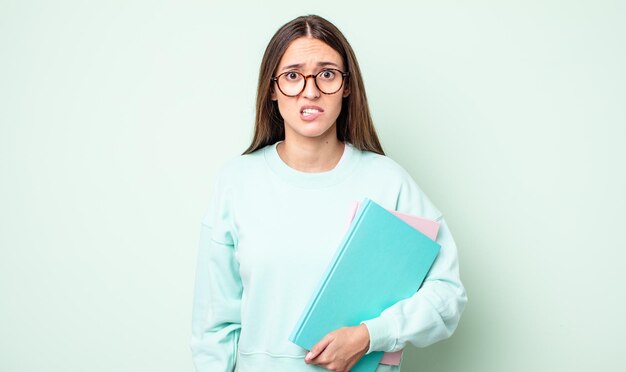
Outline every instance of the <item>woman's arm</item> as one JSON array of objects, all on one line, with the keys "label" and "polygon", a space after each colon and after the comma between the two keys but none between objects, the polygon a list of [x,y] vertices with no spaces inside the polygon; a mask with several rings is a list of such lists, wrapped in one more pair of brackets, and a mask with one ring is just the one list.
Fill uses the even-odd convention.
[{"label": "woman's arm", "polygon": [[441,214],[406,172],[404,181],[398,193],[396,205],[388,205],[387,208],[406,213],[438,220],[440,225],[437,241],[441,246],[438,256],[420,289],[410,297],[395,304],[388,308],[378,317],[362,322],[367,328],[369,339],[369,345],[366,351],[361,350],[362,338],[359,327],[345,327],[330,333],[313,347],[307,362],[324,366],[332,365],[347,369],[352,366],[354,357],[375,351],[392,352],[402,350],[408,342],[419,347],[424,347],[451,336],[458,324],[462,312],[467,301],[465,290],[459,278],[459,270],[457,248],[449,229]]},{"label": "woman's arm", "polygon": [[220,189],[216,187],[215,196],[202,224],[197,264],[193,305],[191,350],[194,364],[197,372],[233,371],[235,366],[241,321],[240,313],[242,289],[239,266],[234,254],[236,242],[233,238],[229,204]]},{"label": "woman's arm", "polygon": [[393,352],[403,349],[408,342],[418,347],[427,346],[451,336],[458,324],[467,300],[465,289],[460,279],[457,247],[452,235],[441,213],[433,204],[408,173],[403,170],[404,176],[395,207],[399,211],[438,220],[440,224],[437,240],[441,247],[440,251],[421,288],[412,296],[393,305],[384,311],[379,317],[362,322],[368,327],[370,335],[370,346],[368,352],[377,351]]},{"label": "woman's arm", "polygon": [[[437,259],[423,285],[414,295],[387,308],[379,317],[362,322],[360,327],[343,327],[328,334],[313,347],[304,362],[320,365],[325,368],[335,370],[348,370],[365,354],[375,351],[393,352],[403,349],[408,342],[419,347],[424,347],[451,336],[457,326],[467,299],[464,288],[459,279],[456,247],[445,222],[440,220],[441,224],[437,242],[442,246]],[[363,332],[359,329],[365,324],[367,331]],[[366,340],[362,337],[369,337],[369,349]]]}]

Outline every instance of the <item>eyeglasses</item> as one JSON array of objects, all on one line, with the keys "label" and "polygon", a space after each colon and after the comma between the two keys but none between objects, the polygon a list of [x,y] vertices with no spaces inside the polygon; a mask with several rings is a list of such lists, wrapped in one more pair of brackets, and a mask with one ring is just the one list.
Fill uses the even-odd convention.
[{"label": "eyeglasses", "polygon": [[349,74],[349,72],[345,72],[335,69],[324,69],[315,74],[305,75],[295,71],[288,71],[270,79],[276,83],[278,88],[285,96],[292,97],[297,96],[304,91],[308,78],[314,78],[315,85],[319,91],[327,95],[337,93],[343,85],[345,79]]}]

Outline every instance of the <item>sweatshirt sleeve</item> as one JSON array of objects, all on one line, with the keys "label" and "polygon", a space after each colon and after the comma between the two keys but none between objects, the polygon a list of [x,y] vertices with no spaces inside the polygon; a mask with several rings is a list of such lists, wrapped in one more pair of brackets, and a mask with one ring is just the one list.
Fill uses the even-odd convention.
[{"label": "sweatshirt sleeve", "polygon": [[440,227],[436,242],[442,246],[439,253],[421,288],[410,297],[395,304],[383,311],[380,316],[363,322],[367,327],[370,334],[370,347],[367,353],[375,351],[393,352],[402,350],[408,342],[418,347],[425,347],[439,341],[450,337],[456,329],[467,300],[466,292],[460,280],[457,248],[448,226],[438,210],[431,203],[414,182],[411,178],[402,190],[398,199],[397,210],[423,216],[440,221]]},{"label": "sweatshirt sleeve", "polygon": [[239,270],[239,265],[235,257],[236,235],[233,228],[231,207],[226,193],[216,184],[213,198],[201,225],[200,241],[198,249],[192,317],[192,327],[191,348],[193,361],[197,372],[233,371],[236,363],[237,348],[241,323],[240,309],[241,305],[242,286]]}]

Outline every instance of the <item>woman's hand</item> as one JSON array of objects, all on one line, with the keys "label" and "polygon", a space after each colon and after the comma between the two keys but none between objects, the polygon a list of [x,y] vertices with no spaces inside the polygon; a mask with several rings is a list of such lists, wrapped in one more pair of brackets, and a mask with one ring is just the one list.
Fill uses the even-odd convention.
[{"label": "woman's hand", "polygon": [[332,371],[347,372],[356,364],[369,348],[369,342],[370,338],[368,329],[363,323],[358,326],[348,327],[343,327],[327,334],[315,345],[307,355],[305,359],[305,363],[318,365],[328,370]]}]

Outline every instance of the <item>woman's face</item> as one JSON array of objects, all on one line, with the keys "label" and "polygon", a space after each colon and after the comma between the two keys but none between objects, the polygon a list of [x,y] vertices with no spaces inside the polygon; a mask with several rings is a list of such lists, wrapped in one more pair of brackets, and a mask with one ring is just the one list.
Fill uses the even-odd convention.
[{"label": "woman's face", "polygon": [[[349,92],[344,83],[336,93],[330,94],[324,94],[317,87],[313,77],[306,79],[305,89],[299,94],[293,97],[287,96],[280,91],[275,82],[273,87],[272,100],[277,101],[280,113],[284,120],[285,134],[286,139],[292,138],[296,140],[336,138],[336,120],[341,110],[343,97],[347,96]],[[291,71],[300,73],[305,76],[329,69],[336,69],[345,72],[343,62],[339,53],[323,42],[317,39],[306,37],[302,37],[293,41],[286,50],[280,61],[274,76]]]}]

